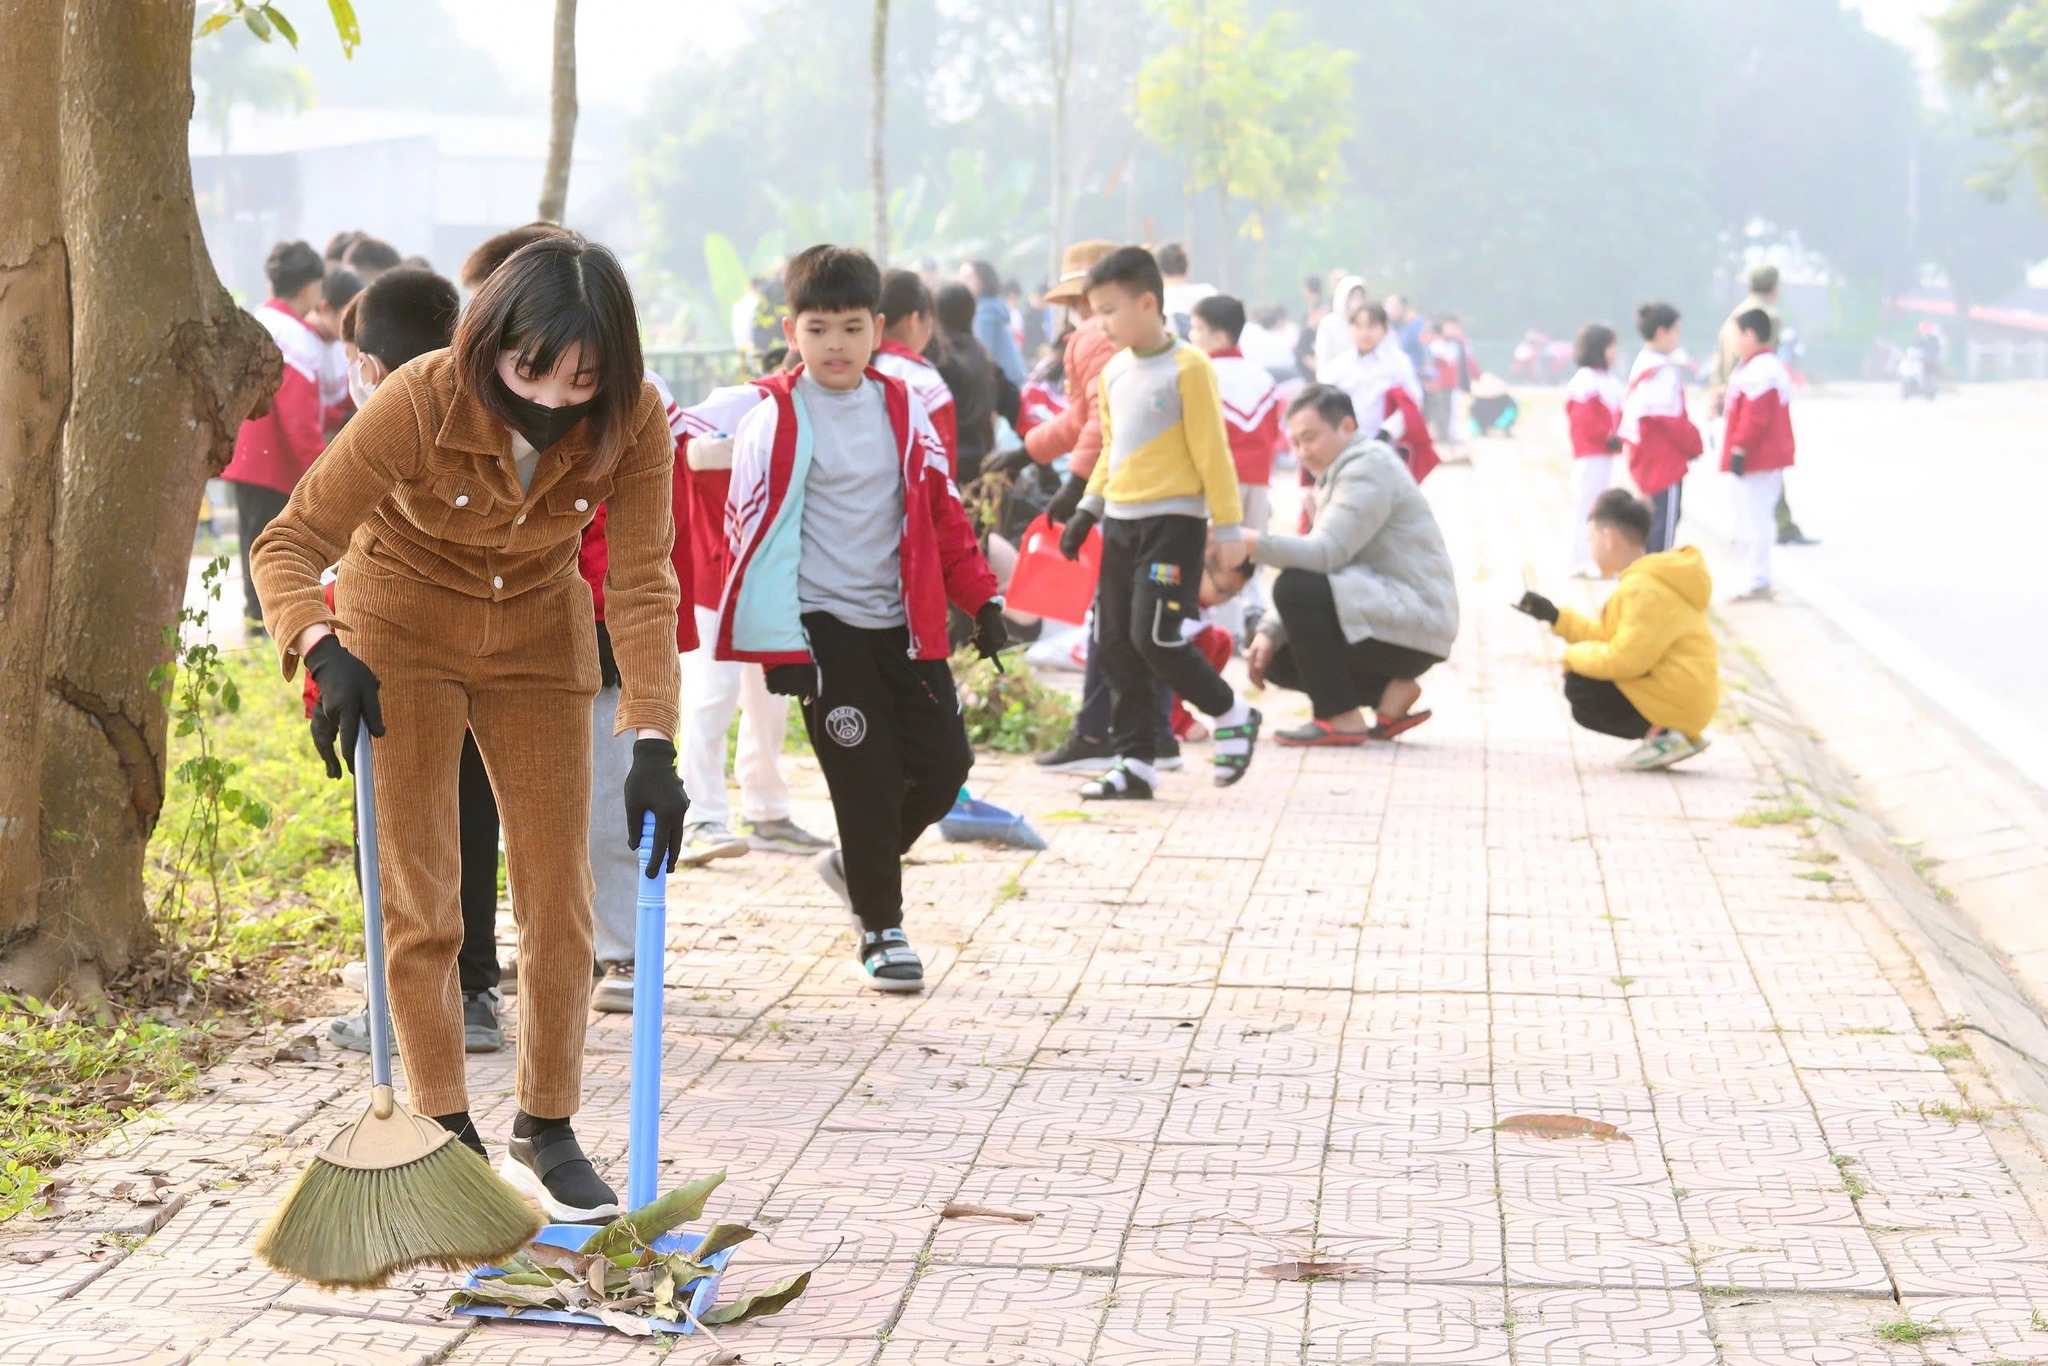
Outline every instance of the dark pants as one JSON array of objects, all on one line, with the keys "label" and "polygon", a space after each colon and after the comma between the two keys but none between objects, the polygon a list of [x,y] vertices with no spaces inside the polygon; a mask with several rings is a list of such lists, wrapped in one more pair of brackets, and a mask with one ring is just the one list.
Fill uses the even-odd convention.
[{"label": "dark pants", "polygon": [[1789,501],[1781,488],[1775,511],[1777,539],[1780,544],[1800,539],[1803,535],[1789,506]]},{"label": "dark pants", "polygon": [[1644,739],[1652,725],[1633,705],[1614,682],[1593,679],[1567,671],[1564,678],[1564,692],[1574,719],[1580,726],[1598,733],[1634,740]]},{"label": "dark pants", "polygon": [[820,673],[820,695],[802,707],[806,729],[828,787],[838,826],[846,882],[857,920],[870,932],[901,927],[903,919],[901,858],[922,833],[951,811],[973,762],[947,661],[911,659],[905,628],[876,630],[853,627],[826,613],[811,612],[801,617]]},{"label": "dark pants", "polygon": [[[1074,733],[1092,739],[1107,739],[1112,729],[1112,694],[1097,651],[1091,649],[1087,656],[1083,679],[1082,702],[1074,723]],[[1156,739],[1160,752],[1171,752],[1172,734],[1170,720],[1173,697],[1172,690],[1162,682],[1154,685],[1159,702],[1160,718]]]},{"label": "dark pants", "polygon": [[1416,679],[1443,658],[1373,638],[1351,643],[1344,638],[1328,575],[1290,568],[1277,575],[1272,590],[1274,606],[1286,628],[1287,642],[1276,651],[1266,673],[1272,686],[1308,693],[1315,717],[1325,720],[1361,707],[1376,706],[1392,679]]},{"label": "dark pants", "polygon": [[1667,488],[1650,497],[1652,512],[1650,533],[1646,543],[1646,553],[1658,553],[1671,549],[1675,544],[1676,529],[1681,515],[1682,482],[1675,482]]},{"label": "dark pants", "polygon": [[1207,538],[1206,520],[1195,516],[1170,515],[1137,519],[1105,519],[1091,654],[1100,658],[1112,697],[1111,744],[1119,756],[1150,764],[1157,755],[1161,712],[1157,688],[1160,683],[1212,718],[1230,710],[1235,694],[1200,652],[1192,648],[1181,632],[1181,622],[1198,611],[1197,597]]},{"label": "dark pants", "polygon": [[250,551],[254,542],[286,505],[289,494],[262,485],[228,480],[234,492],[244,597],[244,616],[246,621],[260,625],[262,621],[260,601],[250,571]]}]

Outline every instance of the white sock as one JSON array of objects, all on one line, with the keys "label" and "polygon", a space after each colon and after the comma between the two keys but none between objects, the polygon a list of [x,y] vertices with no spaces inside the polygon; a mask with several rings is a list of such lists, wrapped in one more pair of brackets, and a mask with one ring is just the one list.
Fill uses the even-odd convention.
[{"label": "white sock", "polygon": [[1149,786],[1156,789],[1159,783],[1158,772],[1152,763],[1128,758],[1119,760],[1120,766],[1131,775],[1142,780]]},{"label": "white sock", "polygon": [[1234,696],[1232,704],[1225,712],[1214,716],[1212,730],[1216,735],[1216,752],[1221,755],[1243,756],[1250,752],[1250,739],[1243,736],[1228,738],[1222,737],[1221,733],[1225,728],[1244,725],[1250,721],[1251,707],[1241,696]]}]

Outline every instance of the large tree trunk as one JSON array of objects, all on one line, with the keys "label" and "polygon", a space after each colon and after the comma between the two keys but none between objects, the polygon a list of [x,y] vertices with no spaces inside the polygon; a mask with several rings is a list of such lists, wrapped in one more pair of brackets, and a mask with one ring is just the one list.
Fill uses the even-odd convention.
[{"label": "large tree trunk", "polygon": [[226,465],[241,418],[276,389],[282,360],[268,336],[221,288],[200,235],[187,152],[194,0],[128,4],[67,0],[64,22],[62,187],[72,281],[72,385],[46,627],[42,801],[43,884],[34,939],[9,946],[0,979],[39,992],[67,978],[83,994],[122,968],[149,939],[142,886],[143,851],[163,809],[167,716],[148,674],[172,655],[164,634],[183,601],[196,510],[206,479]]},{"label": "large tree trunk", "polygon": [[886,268],[889,256],[888,196],[885,157],[888,0],[873,0],[870,54],[871,97],[868,136],[868,175],[872,209],[872,250],[877,263]]},{"label": "large tree trunk", "polygon": [[550,142],[538,212],[539,219],[559,223],[564,219],[575,129],[578,117],[575,26],[578,0],[556,0],[553,33],[553,61],[550,112]]},{"label": "large tree trunk", "polygon": [[70,310],[59,188],[59,78],[62,44],[62,11],[45,0],[0,0],[0,28],[9,38],[0,48],[0,206],[0,361],[0,535],[0,950],[33,934],[42,877],[38,829],[44,645],[64,414],[69,392]]}]

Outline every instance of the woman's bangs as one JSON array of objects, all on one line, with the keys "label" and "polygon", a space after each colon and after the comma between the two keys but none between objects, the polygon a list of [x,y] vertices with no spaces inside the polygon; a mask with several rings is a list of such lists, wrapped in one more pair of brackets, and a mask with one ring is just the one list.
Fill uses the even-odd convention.
[{"label": "woman's bangs", "polygon": [[539,319],[510,318],[499,349],[514,351],[519,374],[535,380],[550,375],[565,355],[580,346],[579,376],[598,378],[603,358],[598,321],[592,308],[586,303],[579,306],[546,310]]}]

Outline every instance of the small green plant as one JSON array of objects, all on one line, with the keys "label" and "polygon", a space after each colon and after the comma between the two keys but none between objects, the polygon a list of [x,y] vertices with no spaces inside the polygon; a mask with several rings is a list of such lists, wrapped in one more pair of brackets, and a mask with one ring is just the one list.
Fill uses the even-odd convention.
[{"label": "small green plant", "polygon": [[1908,1317],[1879,1324],[1875,1330],[1878,1337],[1887,1341],[1898,1343],[1917,1343],[1932,1338],[1954,1334],[1957,1330],[1942,1326],[1935,1322],[1918,1320]]},{"label": "small green plant", "polygon": [[1929,1055],[1939,1060],[1962,1060],[1972,1057],[1972,1051],[1968,1045],[1957,1043],[1936,1043],[1930,1045],[1928,1051]]},{"label": "small green plant", "polygon": [[173,660],[150,671],[149,684],[165,698],[174,738],[192,737],[198,749],[174,768],[171,775],[187,792],[185,820],[167,862],[171,875],[162,890],[156,911],[166,920],[188,920],[194,879],[204,880],[211,894],[212,922],[206,946],[218,945],[225,926],[226,906],[220,888],[223,825],[232,821],[259,831],[270,823],[270,809],[232,783],[241,765],[218,754],[213,720],[217,714],[235,715],[241,708],[241,693],[233,678],[226,674],[220,649],[203,639],[213,605],[218,603],[231,561],[220,555],[207,563],[201,573],[202,605],[181,609],[175,622],[165,627],[165,643],[173,648]]},{"label": "small green plant", "polygon": [[1632,976],[1626,975],[1619,975],[1610,979],[1615,986],[1625,989],[1634,983],[1636,979]]},{"label": "small green plant", "polygon": [[1027,668],[999,673],[992,661],[981,659],[968,650],[955,655],[951,663],[959,691],[963,718],[970,743],[1004,753],[1027,754],[1057,744],[1071,728],[1074,715],[1073,700],[1063,692],[1046,686]]},{"label": "small green plant", "polygon": [[1738,826],[1748,828],[1794,824],[1815,817],[1818,813],[1802,800],[1793,798],[1776,805],[1759,808],[1739,815],[1735,821]]},{"label": "small green plant", "polygon": [[1953,1125],[1959,1125],[1967,1121],[1981,1124],[1988,1123],[1994,1116],[1994,1112],[1986,1107],[1970,1104],[1959,1106],[1946,1101],[1930,1103],[1924,1102],[1917,1106],[1917,1111],[1921,1116],[1944,1119]]},{"label": "small green plant", "polygon": [[1881,1025],[1853,1025],[1843,1027],[1838,1031],[1844,1035],[1889,1035],[1893,1033],[1889,1026]]},{"label": "small green plant", "polygon": [[1832,883],[1838,880],[1836,874],[1824,868],[1814,868],[1794,874],[1800,879],[1820,883]]},{"label": "small green plant", "polygon": [[993,905],[999,907],[1024,895],[1025,889],[1020,880],[1014,875],[1006,880],[997,891]]},{"label": "small green plant", "polygon": [[1853,1169],[1859,1159],[1845,1154],[1837,1154],[1830,1159],[1841,1174],[1844,1191],[1853,1199],[1859,1199],[1868,1193],[1868,1187]]},{"label": "small green plant", "polygon": [[2048,1315],[2039,1310],[2032,1310],[2030,1316],[2030,1325],[2035,1331],[2048,1332]]},{"label": "small green plant", "polygon": [[35,1205],[46,1180],[42,1173],[35,1168],[10,1158],[0,1158],[0,1224]]}]

